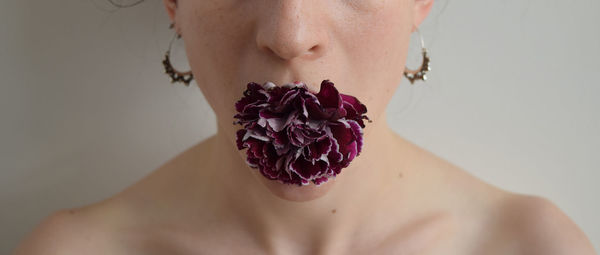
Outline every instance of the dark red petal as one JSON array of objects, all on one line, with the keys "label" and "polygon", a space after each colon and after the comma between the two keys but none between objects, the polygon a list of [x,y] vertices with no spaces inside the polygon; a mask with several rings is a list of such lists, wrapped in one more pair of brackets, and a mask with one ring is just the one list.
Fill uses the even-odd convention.
[{"label": "dark red petal", "polygon": [[332,146],[330,151],[328,155],[329,162],[333,164],[334,163],[336,164],[342,161],[343,159],[343,155],[340,151],[339,143],[337,141],[334,137],[329,137],[332,143]]},{"label": "dark red petal", "polygon": [[259,114],[260,118],[258,121],[258,124],[264,127],[266,123],[267,124],[272,128],[272,131],[277,132],[282,131],[285,127],[287,115],[286,117],[284,113],[275,113],[265,109],[261,110]]},{"label": "dark red petal", "polygon": [[288,137],[285,130],[278,132],[273,132],[274,144],[280,145],[284,145],[288,143],[289,143]]},{"label": "dark red petal", "polygon": [[257,168],[267,178],[290,184],[306,185],[311,181],[317,185],[325,182],[341,172],[361,151],[363,141],[362,137],[363,119],[369,119],[364,115],[366,108],[354,97],[340,94],[329,80],[324,80],[321,84],[321,89],[318,94],[313,94],[304,87],[274,87],[267,90],[257,83],[249,83],[243,97],[237,101],[235,107],[238,112],[234,117],[243,128],[236,132],[236,145],[239,149],[248,148],[246,161],[250,167]]},{"label": "dark red petal", "polygon": [[280,177],[280,172],[273,168],[262,165],[259,165],[259,169],[262,174],[269,179],[274,180],[278,179],[279,175]]},{"label": "dark red petal", "polygon": [[354,159],[357,154],[357,145],[356,141],[352,141],[351,143],[347,145],[346,149],[347,153],[345,156],[346,156],[346,160],[348,163]]},{"label": "dark red petal", "polygon": [[239,101],[235,103],[236,110],[239,112],[242,112],[245,106],[252,103],[259,101],[263,101],[267,100],[267,96],[263,93],[258,92],[264,90],[261,85],[253,82],[251,82],[247,84],[247,88],[243,93],[244,97],[242,97]]},{"label": "dark red petal", "polygon": [[259,159],[254,156],[250,150],[247,150],[246,152],[247,156],[246,161],[250,167],[255,168],[257,168],[259,163]]},{"label": "dark red petal", "polygon": [[350,127],[350,126],[346,127],[343,123],[339,122],[335,122],[335,124],[330,125],[331,130],[334,137],[337,141],[340,147],[340,151],[344,154],[346,153],[346,149],[349,144],[354,140],[354,136]]},{"label": "dark red petal", "polygon": [[331,149],[332,145],[332,143],[330,139],[326,137],[320,140],[321,141],[314,142],[305,147],[308,153],[309,154],[304,156],[308,159],[317,159],[321,158],[322,155],[327,155]]},{"label": "dark red petal", "polygon": [[281,97],[281,98],[279,102],[275,107],[275,111],[280,112],[286,112],[290,110],[291,107],[292,109],[292,104],[298,95],[299,93],[297,89],[293,89],[288,91]]},{"label": "dark red petal", "polygon": [[333,83],[328,80],[323,80],[321,84],[320,90],[316,95],[316,96],[319,100],[320,104],[325,108],[332,108],[336,109],[340,108],[342,101],[342,100],[339,93],[336,88],[335,88]]},{"label": "dark red petal", "polygon": [[310,119],[323,120],[328,119],[328,115],[324,113],[323,108],[318,102],[306,101],[305,104],[308,114]]},{"label": "dark red petal", "polygon": [[358,155],[360,154],[363,142],[363,132],[361,128],[357,122],[353,120],[347,120],[348,124],[350,124],[352,130],[354,134],[355,140],[357,143],[357,151],[356,155]]},{"label": "dark red petal", "polygon": [[314,184],[316,185],[320,185],[325,182],[327,182],[329,178],[326,175],[325,177],[315,178],[313,181]]},{"label": "dark red petal", "polygon": [[243,143],[244,147],[248,147],[249,148],[248,150],[251,154],[253,157],[260,158],[262,154],[262,147],[264,143],[264,142],[251,137],[250,137]]},{"label": "dark red petal", "polygon": [[347,115],[344,117],[347,119],[352,119],[358,122],[358,123],[363,129],[365,126],[363,122],[362,119],[369,119],[368,117],[364,115],[367,111],[367,109],[365,105],[361,103],[360,102],[359,100],[352,96],[341,94],[341,96],[343,100],[343,108],[347,111]]},{"label": "dark red petal", "polygon": [[241,129],[236,132],[236,142],[238,150],[240,150],[244,149],[243,143],[242,139],[247,131],[245,129]]},{"label": "dark red petal", "polygon": [[277,159],[278,156],[274,147],[271,143],[264,143],[262,150],[263,150],[263,154],[262,156],[265,160],[265,164],[267,164],[269,166],[275,166]]},{"label": "dark red petal", "polygon": [[325,162],[321,161],[315,161],[315,165],[310,162],[302,158],[300,158],[294,162],[291,166],[294,171],[304,179],[308,180],[313,178],[322,173],[326,170],[327,166]]}]

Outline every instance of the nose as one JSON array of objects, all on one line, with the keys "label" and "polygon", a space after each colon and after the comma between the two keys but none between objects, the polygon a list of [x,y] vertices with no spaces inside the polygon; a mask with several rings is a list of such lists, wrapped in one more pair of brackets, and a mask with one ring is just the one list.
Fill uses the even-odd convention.
[{"label": "nose", "polygon": [[297,59],[313,60],[318,58],[323,55],[328,43],[327,27],[321,24],[326,16],[319,16],[326,13],[319,7],[321,0],[272,0],[270,1],[262,1],[262,3],[268,3],[275,6],[265,6],[265,13],[258,19],[256,40],[258,48],[266,54],[284,61],[290,61]]}]

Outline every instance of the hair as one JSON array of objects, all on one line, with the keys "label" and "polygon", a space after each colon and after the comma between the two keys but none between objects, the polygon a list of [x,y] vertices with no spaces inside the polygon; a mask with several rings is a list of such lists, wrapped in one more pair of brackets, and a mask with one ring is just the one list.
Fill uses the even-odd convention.
[{"label": "hair", "polygon": [[[121,2],[126,2],[128,1],[120,0],[107,0],[109,3],[116,7],[121,8],[126,8],[135,6],[144,2],[146,1],[144,0],[135,0],[129,3],[123,3]],[[441,10],[437,15],[436,20],[443,13],[447,6],[450,0],[444,0],[444,4]]]},{"label": "hair", "polygon": [[[119,8],[123,8],[132,7],[137,5],[140,4],[146,0],[136,0],[132,2],[127,4],[119,3],[115,2],[115,0],[107,0],[108,2],[114,6]],[[444,5],[442,9],[438,14],[438,17],[444,11],[449,1],[450,0],[446,0]],[[120,0],[119,2],[123,2],[124,1]]]},{"label": "hair", "polygon": [[[128,4],[124,4],[115,2],[115,0],[107,0],[109,3],[116,7],[121,8],[125,8],[135,6],[145,1],[146,0],[138,0]],[[123,1],[118,1],[121,2]]]}]

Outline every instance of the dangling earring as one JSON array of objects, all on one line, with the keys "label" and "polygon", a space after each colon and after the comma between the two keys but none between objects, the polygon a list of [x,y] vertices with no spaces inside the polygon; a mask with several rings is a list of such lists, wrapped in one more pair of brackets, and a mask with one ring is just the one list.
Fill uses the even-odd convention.
[{"label": "dangling earring", "polygon": [[[177,82],[176,81],[185,83],[185,86],[189,86],[190,81],[194,78],[193,77],[192,71],[182,72],[175,70],[171,64],[169,54],[170,56],[170,52],[172,44],[175,38],[179,39],[182,36],[176,32],[169,45],[169,49],[167,50],[165,54],[164,59],[162,62],[164,66],[165,70],[165,74],[166,72],[171,78],[171,83]],[[174,23],[171,23],[169,27],[171,30],[174,26]]]},{"label": "dangling earring", "polygon": [[431,70],[430,63],[430,59],[428,55],[427,56],[427,51],[425,47],[423,38],[417,26],[415,29],[419,35],[420,36],[422,52],[422,56],[423,60],[421,65],[419,69],[417,70],[411,70],[407,68],[405,68],[404,72],[404,76],[413,84],[415,80],[421,80],[425,81],[427,79],[426,74],[426,72]]}]

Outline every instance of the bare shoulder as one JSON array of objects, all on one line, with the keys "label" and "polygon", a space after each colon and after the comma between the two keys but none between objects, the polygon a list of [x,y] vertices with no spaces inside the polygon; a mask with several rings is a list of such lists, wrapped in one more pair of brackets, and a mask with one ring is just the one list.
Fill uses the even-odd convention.
[{"label": "bare shoulder", "polygon": [[173,208],[185,208],[182,204],[190,200],[183,199],[184,196],[193,196],[199,200],[205,186],[197,189],[196,194],[187,189],[198,176],[189,175],[200,171],[183,171],[192,160],[199,160],[189,151],[205,148],[197,146],[169,161],[118,193],[110,197],[98,202],[75,208],[59,210],[45,217],[20,243],[14,252],[14,255],[33,255],[42,254],[46,255],[95,254],[129,255],[140,254],[148,255],[153,254],[182,254],[173,243],[178,238],[173,229],[180,229],[179,223],[182,211],[177,211],[175,216]]},{"label": "bare shoulder", "polygon": [[546,255],[573,254],[591,255],[596,254],[590,241],[579,227],[554,203],[548,199],[543,197],[517,194],[513,194],[508,197],[503,205],[503,216],[501,220],[503,232],[513,236],[507,240],[513,240],[520,254],[542,254]]},{"label": "bare shoulder", "polygon": [[15,250],[13,254],[18,255],[35,255],[40,254],[51,255],[58,254],[62,255],[77,254],[126,254],[119,249],[118,240],[118,234],[107,222],[110,216],[100,217],[95,216],[103,210],[97,209],[98,205],[90,205],[86,207],[59,210],[43,218],[39,224],[23,239]]},{"label": "bare shoulder", "polygon": [[455,214],[457,226],[456,235],[453,244],[462,243],[456,254],[513,254],[542,255],[574,254],[591,255],[596,254],[590,241],[583,232],[555,203],[544,197],[514,193],[495,186],[480,179],[461,168],[425,150],[419,149],[416,158],[422,158],[423,165],[430,170],[425,172],[424,178],[441,181],[432,181],[436,196],[440,198],[437,204],[446,204],[445,208]]},{"label": "bare shoulder", "polygon": [[28,235],[23,238],[15,250],[13,254],[18,255],[30,255],[45,254],[50,255],[59,254],[63,255],[76,254],[113,254],[117,255],[122,254],[133,254],[129,251],[125,250],[126,244],[131,242],[132,240],[126,225],[120,223],[125,221],[123,210],[116,208],[119,203],[114,201],[114,197],[99,202],[80,207],[64,209],[52,213],[41,220]]}]

